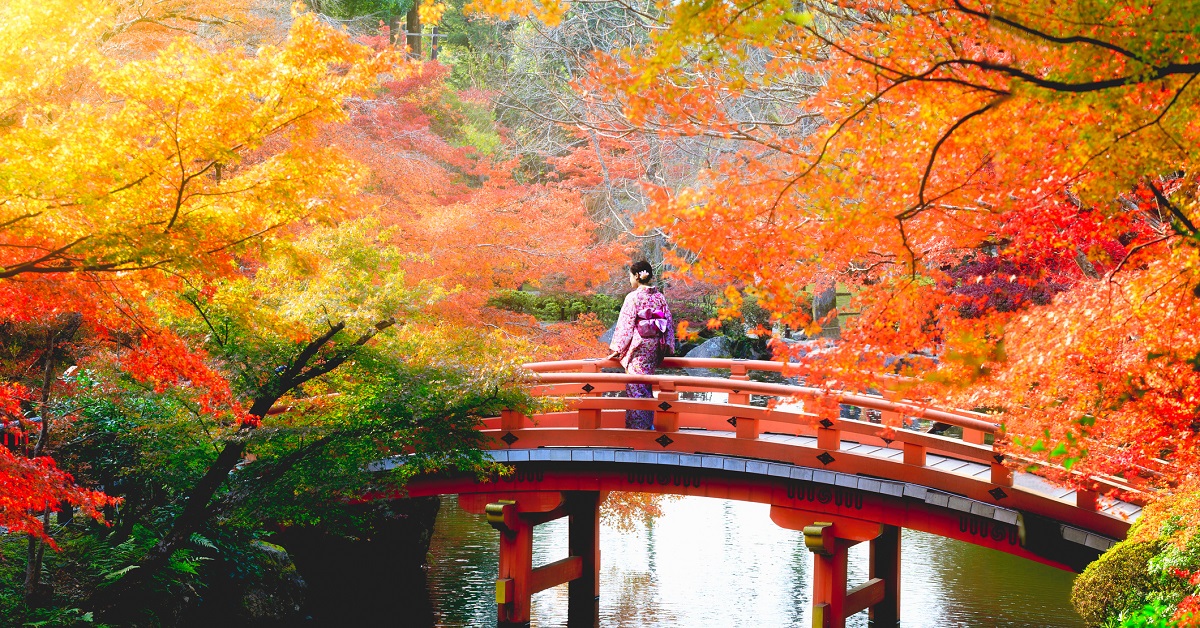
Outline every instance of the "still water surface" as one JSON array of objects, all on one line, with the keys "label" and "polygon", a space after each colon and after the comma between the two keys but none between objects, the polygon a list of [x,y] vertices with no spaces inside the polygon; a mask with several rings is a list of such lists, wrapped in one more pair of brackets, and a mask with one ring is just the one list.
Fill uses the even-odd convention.
[{"label": "still water surface", "polygon": [[[628,534],[601,527],[601,625],[605,627],[772,627],[809,626],[812,560],[800,532],[782,529],[770,522],[768,505],[687,496],[664,506],[664,515],[651,526]],[[907,628],[968,628],[997,626],[1070,627],[1083,625],[1068,603],[1073,574],[988,549],[905,529],[902,538],[902,627]],[[428,576],[431,600],[439,626],[489,626],[495,623],[494,582],[497,571],[498,534],[480,517],[461,511],[453,495],[444,498],[433,538]],[[567,557],[567,519],[537,526],[534,542],[535,566]],[[566,626],[567,585],[537,593],[532,600],[533,626]],[[851,587],[867,579],[867,543],[850,549],[849,578]],[[867,627],[866,612],[850,618],[849,626]]]}]

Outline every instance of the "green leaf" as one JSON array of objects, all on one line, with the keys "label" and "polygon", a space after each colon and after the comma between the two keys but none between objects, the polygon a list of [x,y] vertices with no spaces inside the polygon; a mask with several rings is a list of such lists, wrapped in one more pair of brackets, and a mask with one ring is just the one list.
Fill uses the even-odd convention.
[{"label": "green leaf", "polygon": [[1052,458],[1066,455],[1067,451],[1066,445],[1063,443],[1058,443],[1049,454]]},{"label": "green leaf", "polygon": [[804,11],[803,12],[789,11],[784,14],[784,20],[794,25],[804,27],[809,26],[813,21],[813,16],[810,12]]},{"label": "green leaf", "polygon": [[122,577],[129,572],[139,567],[138,565],[130,565],[122,569],[105,574],[105,579],[114,581]]}]

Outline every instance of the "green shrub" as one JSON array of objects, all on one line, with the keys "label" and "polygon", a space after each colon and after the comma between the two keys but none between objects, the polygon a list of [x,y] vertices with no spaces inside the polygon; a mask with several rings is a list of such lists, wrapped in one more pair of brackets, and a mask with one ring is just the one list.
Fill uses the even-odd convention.
[{"label": "green shrub", "polygon": [[1178,625],[1172,619],[1176,609],[1175,605],[1161,601],[1153,601],[1140,608],[1131,611],[1120,619],[1120,624],[1114,617],[1107,625],[1118,625],[1122,628],[1159,628]]},{"label": "green shrub", "polygon": [[1127,541],[1115,545],[1089,566],[1077,577],[1073,587],[1071,602],[1077,612],[1089,626],[1104,626],[1110,619],[1126,613],[1134,613],[1140,610],[1155,581],[1149,569],[1150,560],[1164,548],[1161,542]]},{"label": "green shrub", "polygon": [[584,314],[593,313],[603,322],[610,325],[617,320],[622,302],[607,295],[600,294],[590,295],[566,294],[538,294],[517,290],[505,290],[490,298],[488,304],[498,308],[532,315],[542,321],[574,321]]}]

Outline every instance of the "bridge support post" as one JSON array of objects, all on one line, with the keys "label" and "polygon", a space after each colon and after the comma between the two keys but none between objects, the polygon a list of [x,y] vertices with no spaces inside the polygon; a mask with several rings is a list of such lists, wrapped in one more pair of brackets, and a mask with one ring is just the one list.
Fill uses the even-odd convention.
[{"label": "bridge support post", "polygon": [[568,585],[568,626],[578,626],[593,627],[598,626],[599,575],[600,561],[599,536],[600,522],[599,514],[600,496],[599,491],[573,491],[565,494],[569,523],[568,551],[571,557],[581,557],[581,574],[579,578],[570,581]]},{"label": "bridge support post", "polygon": [[[568,626],[597,626],[599,581],[599,505],[602,500],[600,491],[520,491],[508,493],[460,494],[458,503],[465,511],[485,514],[489,524],[500,532],[498,575],[496,582],[497,628],[529,627],[531,618],[531,596],[537,592],[568,583]],[[538,524],[569,516],[569,557],[538,567],[533,566],[533,530]]]},{"label": "bridge support post", "polygon": [[847,542],[834,536],[832,522],[816,522],[803,530],[807,548],[814,553],[812,628],[844,628],[846,616],[847,549],[855,542]]},{"label": "bridge support post", "polygon": [[500,532],[498,578],[496,582],[497,628],[513,628],[529,626],[532,589],[532,553],[533,523],[518,515],[516,500],[502,500],[486,505],[487,521]]},{"label": "bridge support post", "polygon": [[869,607],[870,625],[875,628],[894,628],[900,624],[900,578],[901,552],[900,527],[885,525],[880,536],[870,541],[869,580],[883,580],[883,600]]},{"label": "bridge support post", "polygon": [[[805,546],[814,554],[812,628],[844,628],[848,617],[864,610],[870,611],[872,625],[896,628],[899,618],[900,532],[898,527],[845,517],[773,505],[771,509],[771,519],[783,528],[803,530]],[[870,541],[870,575],[867,582],[847,590],[847,556],[850,546]]]}]

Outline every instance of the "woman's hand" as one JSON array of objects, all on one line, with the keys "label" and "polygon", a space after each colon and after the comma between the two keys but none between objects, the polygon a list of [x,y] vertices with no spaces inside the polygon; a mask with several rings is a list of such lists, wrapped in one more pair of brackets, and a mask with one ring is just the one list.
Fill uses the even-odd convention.
[{"label": "woman's hand", "polygon": [[604,358],[604,360],[614,360],[619,358],[621,353],[614,351]]}]

